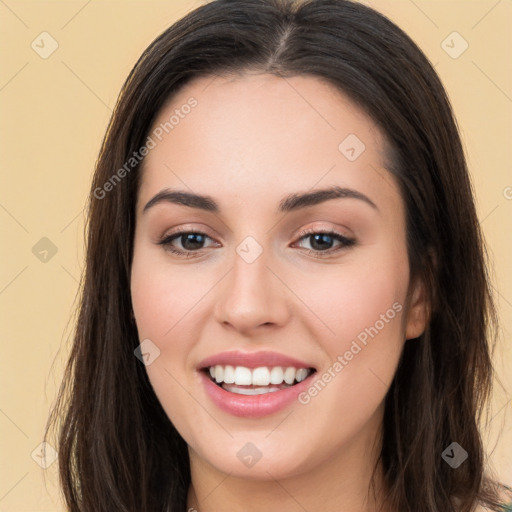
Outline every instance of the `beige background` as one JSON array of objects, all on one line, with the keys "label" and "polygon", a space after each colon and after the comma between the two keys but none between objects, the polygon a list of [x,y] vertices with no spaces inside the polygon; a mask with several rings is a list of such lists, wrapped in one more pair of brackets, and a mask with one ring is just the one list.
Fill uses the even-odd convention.
[{"label": "beige background", "polygon": [[[69,337],[73,324],[72,314],[83,258],[83,209],[97,151],[122,82],[144,48],[176,19],[202,3],[198,0],[136,1],[28,1],[0,0],[0,81],[1,137],[0,228],[2,233],[0,283],[1,338],[2,348],[0,398],[0,512],[63,510],[58,494],[56,461],[44,471],[36,462],[48,411],[55,395],[69,347]],[[510,153],[512,126],[512,69],[510,58],[512,23],[512,2],[508,0],[454,1],[376,0],[370,4],[382,11],[412,36],[435,65],[449,93],[460,126],[476,191],[479,215],[494,263],[494,285],[502,323],[501,342],[496,354],[496,364],[504,389],[497,388],[493,397],[491,421],[486,437],[493,467],[504,481],[512,483],[512,420],[511,393],[512,270],[511,261],[512,178]],[[51,48],[52,37],[59,47],[45,60],[39,54]],[[58,251],[46,253],[46,262],[40,260],[49,248],[48,241],[38,242],[46,236]],[[453,59],[464,47],[466,41],[469,46],[464,53]]]}]

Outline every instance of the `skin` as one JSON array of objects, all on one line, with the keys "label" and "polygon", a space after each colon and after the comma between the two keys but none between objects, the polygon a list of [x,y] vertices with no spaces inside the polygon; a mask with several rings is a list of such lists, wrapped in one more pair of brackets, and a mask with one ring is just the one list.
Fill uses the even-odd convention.
[{"label": "skin", "polygon": [[[419,336],[425,330],[427,315],[423,285],[410,279],[406,246],[404,204],[392,175],[385,168],[386,140],[373,121],[335,88],[312,75],[286,78],[254,73],[237,76],[205,77],[193,80],[163,107],[152,128],[165,121],[193,95],[199,104],[146,156],[136,208],[136,225],[131,283],[134,313],[141,342],[148,337],[160,350],[160,356],[146,367],[153,388],[167,414],[189,446],[192,480],[187,505],[203,512],[225,510],[307,511],[333,510],[351,512],[377,509],[367,496],[369,480],[379,450],[384,398],[395,372],[405,340]],[[402,308],[307,405],[296,402],[277,413],[258,419],[235,417],[219,409],[203,391],[196,368],[202,358],[233,349],[245,351],[271,350],[307,361],[323,375],[366,327],[372,326],[397,302]],[[335,185],[352,189],[368,196],[377,208],[355,198],[338,198],[285,214],[276,212],[280,201],[287,195]],[[219,214],[161,201],[143,213],[146,203],[165,187],[211,196],[221,206]],[[180,227],[208,235],[201,248],[188,257],[174,255],[157,242]],[[299,232],[311,228],[318,232],[335,231],[357,242],[345,248],[335,239],[324,247],[328,250],[342,249],[323,257],[311,237]],[[247,236],[253,236],[264,252],[249,265],[235,250]],[[367,148],[352,162],[337,147],[350,134],[356,134]],[[236,453],[249,441],[263,454],[261,460],[250,468],[241,463]],[[171,246],[184,252],[183,238],[176,237]],[[382,483],[377,471],[377,501],[380,506]]]}]

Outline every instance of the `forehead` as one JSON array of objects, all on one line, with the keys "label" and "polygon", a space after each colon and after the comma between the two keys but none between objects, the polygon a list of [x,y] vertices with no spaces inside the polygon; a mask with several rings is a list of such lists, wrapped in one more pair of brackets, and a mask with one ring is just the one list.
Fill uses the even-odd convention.
[{"label": "forehead", "polygon": [[234,191],[240,199],[268,198],[270,192],[311,188],[316,185],[355,185],[368,191],[382,187],[383,177],[396,195],[397,191],[390,176],[385,177],[386,139],[374,122],[345,95],[332,85],[314,76],[281,77],[265,74],[247,74],[240,76],[206,76],[194,79],[169,100],[160,111],[150,131],[156,145],[145,158],[142,173],[140,196],[146,196],[166,187],[187,187],[207,193]]},{"label": "forehead", "polygon": [[[242,75],[204,76],[194,79],[168,100],[160,111],[151,130],[160,127],[164,129],[163,138],[172,132],[174,138],[187,130],[187,126],[193,127],[197,138],[207,139],[204,135],[208,132],[210,137],[234,140],[251,136],[257,144],[266,134],[270,140],[295,141],[298,135],[306,136],[318,144],[318,139],[325,139],[326,144],[335,143],[349,130],[372,145],[383,143],[383,137],[373,120],[352,102],[343,92],[319,77],[308,75],[281,77],[270,74],[247,73]],[[187,105],[192,98],[198,104],[191,109]],[[170,119],[172,126],[168,126]]]}]

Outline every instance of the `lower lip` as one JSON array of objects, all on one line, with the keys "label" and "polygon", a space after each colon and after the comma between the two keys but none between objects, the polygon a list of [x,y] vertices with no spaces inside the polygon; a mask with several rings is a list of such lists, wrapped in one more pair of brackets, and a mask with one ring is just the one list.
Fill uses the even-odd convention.
[{"label": "lower lip", "polygon": [[226,391],[215,383],[206,375],[204,371],[199,371],[206,392],[212,401],[222,410],[234,416],[250,418],[257,418],[269,415],[281,410],[291,404],[294,400],[298,400],[298,395],[309,387],[310,380],[315,373],[315,371],[304,380],[290,387],[277,391],[256,395],[243,395]]}]

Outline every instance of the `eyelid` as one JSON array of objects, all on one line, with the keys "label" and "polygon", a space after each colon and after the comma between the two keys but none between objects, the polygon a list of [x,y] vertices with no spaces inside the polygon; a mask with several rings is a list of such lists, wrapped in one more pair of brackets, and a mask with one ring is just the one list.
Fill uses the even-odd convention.
[{"label": "eyelid", "polygon": [[[304,228],[294,235],[294,239],[298,240],[307,235],[318,234],[322,233],[327,234],[334,234],[342,238],[349,240],[353,238],[353,235],[343,233],[331,226],[329,227],[322,227],[314,226],[312,227]],[[194,227],[195,226],[185,225],[183,226],[179,226],[170,232],[162,235],[157,239],[157,243],[180,234],[192,233],[204,235],[212,239],[216,238],[210,234],[207,229]]]},{"label": "eyelid", "polygon": [[[344,233],[339,229],[333,226],[320,226],[314,225],[316,226],[311,226],[307,228],[302,229],[297,233],[295,234],[294,238],[300,238],[306,235],[312,234],[325,233],[330,233],[335,234],[343,238],[350,239],[355,238],[352,233]],[[347,228],[345,228],[346,231],[351,231]]]},{"label": "eyelid", "polygon": [[[292,247],[302,240],[314,235],[328,235],[340,244],[338,247],[331,248],[324,250],[317,250],[301,247],[302,253],[315,258],[320,259],[338,256],[356,244],[356,240],[353,236],[340,233],[338,229],[331,227],[327,228],[315,227],[306,228],[302,230],[294,236],[295,242],[293,242]],[[162,236],[156,243],[161,246],[167,252],[175,255],[179,258],[198,258],[204,255],[204,251],[210,247],[200,248],[196,250],[176,249],[170,244],[175,240],[180,238],[180,235],[187,234],[194,234],[203,236],[212,240],[217,244],[219,243],[206,232],[187,226],[180,226],[170,233]]]},{"label": "eyelid", "polygon": [[160,240],[164,239],[180,234],[191,233],[195,233],[204,235],[210,238],[214,239],[216,235],[212,235],[209,229],[202,227],[187,225],[181,225],[177,227],[165,230],[164,234],[157,238]]},{"label": "eyelid", "polygon": [[[155,243],[158,245],[166,245],[170,239],[177,239],[180,235],[192,233],[201,235],[210,239],[217,243],[218,243],[215,238],[207,232],[207,230],[190,227],[184,226],[179,226],[170,232],[158,237]],[[198,250],[193,252],[199,252]]]}]

